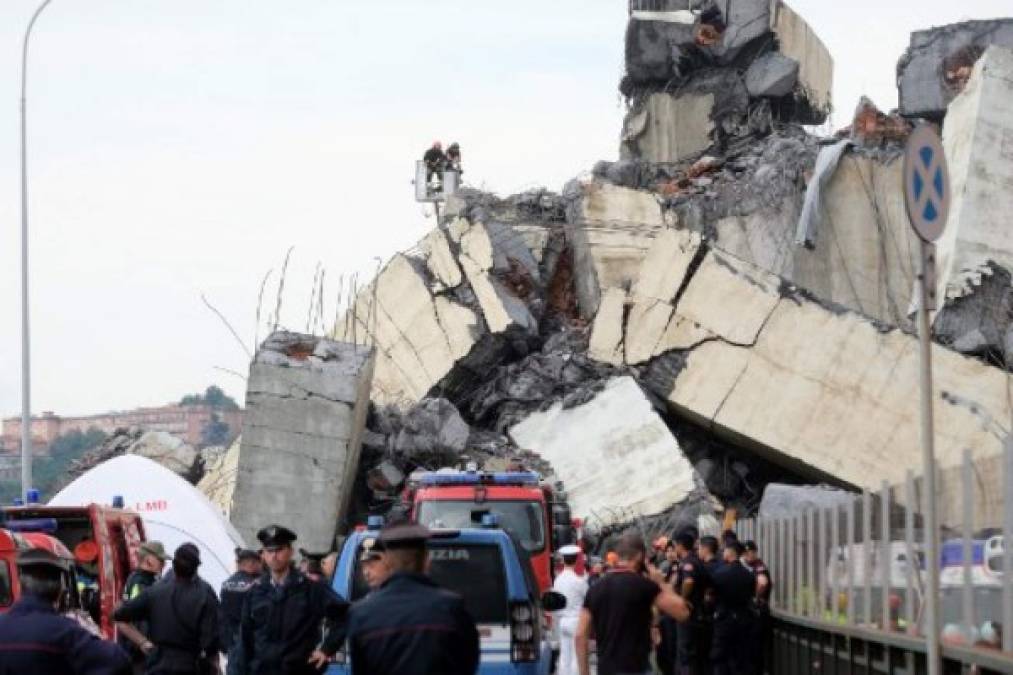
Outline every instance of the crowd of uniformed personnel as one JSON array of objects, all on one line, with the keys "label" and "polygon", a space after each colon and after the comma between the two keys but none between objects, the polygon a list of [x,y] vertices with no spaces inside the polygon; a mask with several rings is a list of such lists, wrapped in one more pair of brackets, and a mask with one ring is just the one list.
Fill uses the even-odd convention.
[{"label": "crowd of uniformed personnel", "polygon": [[[342,648],[356,675],[473,675],[480,662],[479,632],[461,597],[436,585],[427,575],[429,531],[421,525],[406,523],[389,526],[363,543],[358,563],[370,592],[351,605],[330,588],[337,556],[318,557],[310,567],[293,565],[295,532],[275,524],[259,531],[260,550],[236,550],[237,572],[224,583],[219,596],[199,575],[200,551],[192,542],[179,546],[170,558],[159,542],[146,542],[138,548],[138,565],[126,582],[122,601],[112,614],[119,629],[120,644],[103,641],[97,631],[62,615],[69,562],[48,551],[33,549],[18,555],[22,597],[0,620],[0,675],[27,673],[105,675],[144,673],[151,675],[202,675],[220,672],[220,655],[225,655],[228,675],[308,675],[322,672]],[[740,543],[728,532],[721,541],[687,530],[655,543],[656,557],[650,559],[642,536],[630,533],[621,537],[604,574],[578,575],[574,568],[581,549],[571,545],[560,550],[565,565],[555,584],[569,605],[557,615],[562,631],[560,675],[590,675],[590,644],[596,642],[598,675],[649,674],[653,664],[661,673],[743,675],[762,672],[766,603],[771,591],[770,577],[751,542]]]}]

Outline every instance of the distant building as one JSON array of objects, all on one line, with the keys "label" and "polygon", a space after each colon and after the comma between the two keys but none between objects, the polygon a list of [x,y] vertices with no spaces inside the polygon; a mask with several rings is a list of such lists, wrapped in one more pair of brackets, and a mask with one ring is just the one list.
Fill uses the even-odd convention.
[{"label": "distant building", "polygon": [[[235,438],[242,428],[243,410],[225,410],[204,405],[188,405],[170,404],[164,406],[78,417],[62,417],[48,411],[32,418],[31,429],[34,450],[45,453],[53,441],[59,436],[75,430],[85,432],[92,427],[110,434],[120,427],[139,427],[146,430],[168,432],[195,446],[201,443],[201,432],[215,414],[228,426],[230,439]],[[3,420],[0,447],[6,453],[20,452],[21,440],[21,417],[12,417]]]}]

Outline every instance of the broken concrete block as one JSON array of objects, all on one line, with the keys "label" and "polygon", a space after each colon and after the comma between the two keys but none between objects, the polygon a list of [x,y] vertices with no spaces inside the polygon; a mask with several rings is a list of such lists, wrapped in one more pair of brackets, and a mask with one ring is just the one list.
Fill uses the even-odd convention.
[{"label": "broken concrete block", "polygon": [[530,450],[550,463],[554,469],[556,478],[564,481],[573,515],[603,525],[629,522],[638,517],[657,514],[685,500],[698,489],[694,469],[683,453],[678,443],[633,378],[619,377],[609,381],[603,390],[585,404],[565,409],[560,403],[543,412],[535,413],[509,430],[510,437],[521,447]]},{"label": "broken concrete block", "polygon": [[460,247],[459,262],[480,305],[484,319],[492,333],[502,332],[513,326],[518,326],[531,331],[537,331],[537,322],[524,302],[507,291],[490,273],[495,265],[495,251],[488,229],[480,223],[469,224],[460,233],[459,243]]},{"label": "broken concrete block", "polygon": [[425,237],[420,243],[419,247],[426,262],[426,266],[436,281],[435,292],[455,288],[463,282],[463,276],[461,270],[450,248],[446,233],[442,229],[438,228]]},{"label": "broken concrete block", "polygon": [[[815,480],[835,479],[854,486],[876,487],[883,478],[896,485],[904,480],[904,471],[920,462],[916,390],[919,350],[915,336],[880,326],[859,315],[817,302],[783,284],[757,283],[766,273],[732,257],[711,252],[721,262],[704,261],[700,269],[712,272],[694,276],[675,310],[676,317],[690,317],[712,336],[708,339],[655,359],[644,379],[654,392],[665,397],[676,412],[757,453]],[[961,407],[937,398],[937,456],[942,467],[958,464],[964,448],[970,448],[976,457],[993,455],[1001,451],[1001,443],[982,423],[981,414],[1004,419],[1011,411],[1005,393],[1005,373],[941,347],[934,347],[934,367],[938,389],[975,403]],[[763,295],[768,296],[755,311],[747,314],[747,299],[756,304]],[[741,323],[728,320],[741,314],[752,318]],[[710,288],[694,289],[698,283]]]},{"label": "broken concrete block", "polygon": [[194,471],[198,456],[197,450],[178,437],[163,431],[150,431],[145,433],[126,450],[126,454],[135,454],[152,460],[180,476],[193,480]]},{"label": "broken concrete block", "polygon": [[[937,244],[939,298],[953,298],[962,296],[981,284],[983,274],[989,274],[989,263],[1013,270],[1013,240],[1009,235],[1009,216],[1013,211],[1013,51],[992,45],[976,64],[966,88],[950,105],[943,132],[943,142],[947,158],[951,183],[951,205],[946,229]],[[1013,20],[1009,28],[1013,34]]]},{"label": "broken concrete block", "polygon": [[773,25],[771,10],[773,3],[769,0],[716,0],[715,4],[721,13],[725,26],[720,42],[711,48],[720,63],[726,65],[730,64],[753,42],[769,34]]},{"label": "broken concrete block", "polygon": [[274,521],[297,530],[302,545],[309,550],[330,550],[338,525],[343,521],[356,474],[375,359],[373,348],[335,342],[312,336],[281,332],[272,334],[260,349],[251,364],[242,437],[231,515],[233,524],[246,540],[254,541],[257,530]]},{"label": "broken concrete block", "polygon": [[218,507],[228,520],[231,516],[234,494],[238,475],[241,438],[237,438],[224,454],[205,467],[205,474],[196,486],[213,504]]},{"label": "broken concrete block", "polygon": [[[680,74],[680,62],[685,49],[692,48],[695,38],[694,19],[687,23],[680,21],[657,20],[667,18],[651,14],[650,19],[633,16],[627,25],[625,55],[627,75],[636,82],[663,81],[671,80]],[[671,16],[686,18],[683,14]]]},{"label": "broken concrete block", "polygon": [[589,341],[588,353],[590,357],[600,362],[615,365],[622,365],[624,359],[622,346],[623,342],[624,322],[627,293],[620,288],[609,288],[604,291],[593,323]]},{"label": "broken concrete block", "polygon": [[854,500],[856,494],[824,485],[801,486],[770,483],[764,489],[757,515],[763,518],[777,519],[794,517],[801,513],[805,513],[815,509],[826,509],[845,506]]},{"label": "broken concrete block", "polygon": [[995,20],[969,21],[912,33],[909,47],[897,64],[900,110],[905,116],[939,119],[945,114],[948,104],[961,92],[976,61],[990,44],[1013,49],[1013,17]]},{"label": "broken concrete block", "polygon": [[405,480],[404,474],[399,468],[389,461],[386,461],[369,470],[367,477],[367,484],[369,488],[375,492],[387,493],[397,489]]},{"label": "broken concrete block", "polygon": [[799,71],[799,63],[793,59],[782,54],[772,52],[763,55],[752,62],[745,75],[745,85],[751,97],[784,97],[793,91],[798,81]]},{"label": "broken concrete block", "polygon": [[568,218],[567,235],[573,252],[574,280],[581,315],[589,319],[595,316],[604,289],[613,288],[629,289],[639,274],[640,265],[656,237],[673,219],[665,216],[655,196],[648,192],[624,188],[598,181],[574,183],[568,188],[573,200]]},{"label": "broken concrete block", "polygon": [[656,163],[672,163],[696,156],[708,149],[713,142],[714,123],[712,117],[715,105],[715,95],[711,93],[693,93],[676,95],[664,93],[653,93],[641,102],[626,116],[621,137],[620,157],[624,159],[640,159]]},{"label": "broken concrete block", "polygon": [[772,3],[775,14],[773,21],[779,52],[799,63],[799,75],[798,80],[800,95],[799,100],[805,102],[806,106],[796,109],[794,119],[802,124],[823,124],[832,109],[833,69],[833,58],[825,45],[804,19],[783,1]]},{"label": "broken concrete block", "polygon": [[352,311],[340,320],[335,328],[335,339],[374,345],[378,351],[372,398],[379,403],[398,403],[421,400],[437,382],[452,369],[457,360],[467,355],[482,334],[482,319],[476,311],[444,295],[434,296],[416,265],[405,255],[397,254],[381,271],[373,283],[359,294]]},{"label": "broken concrete block", "polygon": [[702,238],[699,233],[690,230],[669,228],[661,231],[652,244],[643,261],[632,289],[632,294],[635,299],[650,299],[671,302],[680,288],[701,245]]}]

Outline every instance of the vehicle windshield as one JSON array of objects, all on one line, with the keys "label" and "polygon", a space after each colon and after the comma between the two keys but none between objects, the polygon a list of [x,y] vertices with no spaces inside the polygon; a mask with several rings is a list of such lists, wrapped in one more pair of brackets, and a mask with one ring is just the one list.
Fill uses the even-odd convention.
[{"label": "vehicle windshield", "polygon": [[534,553],[542,551],[545,546],[545,526],[543,512],[540,502],[534,501],[490,501],[479,503],[472,501],[433,500],[420,502],[415,520],[431,528],[444,528],[455,529],[480,527],[484,515],[492,513],[497,515],[502,529],[513,534],[526,550]]},{"label": "vehicle windshield", "polygon": [[[505,566],[500,547],[489,544],[459,544],[449,541],[431,540],[428,545],[430,560],[428,575],[435,583],[462,596],[467,609],[477,623],[494,624],[506,624],[509,620]],[[351,600],[355,601],[365,596],[369,590],[363,575],[360,562],[355,562],[352,579]],[[361,547],[355,553],[357,561]]]}]

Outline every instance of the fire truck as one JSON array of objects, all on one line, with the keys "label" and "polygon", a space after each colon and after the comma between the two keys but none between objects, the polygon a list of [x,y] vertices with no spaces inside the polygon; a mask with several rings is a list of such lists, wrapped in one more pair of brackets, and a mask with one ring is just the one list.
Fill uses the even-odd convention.
[{"label": "fire truck", "polygon": [[554,574],[553,551],[574,541],[574,525],[561,483],[550,485],[533,472],[517,471],[487,473],[470,468],[464,471],[443,469],[435,472],[417,472],[412,475],[402,496],[403,504],[411,519],[434,529],[461,529],[481,527],[485,515],[495,514],[501,527],[515,538],[529,557],[541,593],[551,589]]},{"label": "fire truck", "polygon": [[41,547],[74,561],[72,594],[76,603],[90,615],[107,639],[115,639],[116,631],[111,615],[122,594],[123,588],[130,571],[137,566],[137,548],[145,539],[143,523],[138,514],[118,507],[123,505],[114,500],[114,507],[93,504],[73,507],[54,507],[31,503],[26,506],[3,507],[0,525],[0,596],[6,583],[7,595],[0,599],[0,612],[5,611],[20,595],[16,563],[17,552],[26,548]]}]

